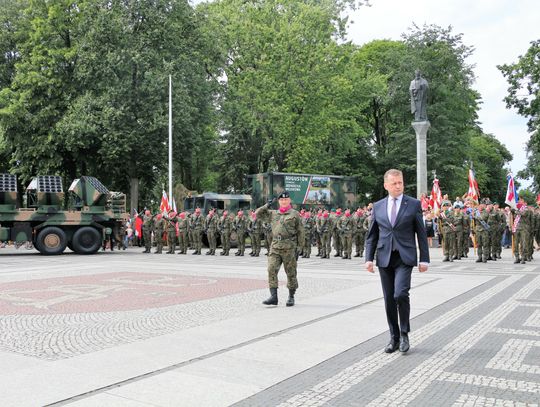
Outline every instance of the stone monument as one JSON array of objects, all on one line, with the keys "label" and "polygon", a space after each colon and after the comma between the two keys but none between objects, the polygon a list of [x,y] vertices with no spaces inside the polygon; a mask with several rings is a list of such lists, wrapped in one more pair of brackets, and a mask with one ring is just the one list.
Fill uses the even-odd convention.
[{"label": "stone monument", "polygon": [[427,133],[430,127],[430,123],[427,117],[427,95],[429,86],[427,80],[423,78],[419,70],[415,70],[415,78],[411,81],[409,89],[411,100],[411,112],[415,116],[411,126],[415,129],[417,144],[417,197],[428,191],[427,182]]}]

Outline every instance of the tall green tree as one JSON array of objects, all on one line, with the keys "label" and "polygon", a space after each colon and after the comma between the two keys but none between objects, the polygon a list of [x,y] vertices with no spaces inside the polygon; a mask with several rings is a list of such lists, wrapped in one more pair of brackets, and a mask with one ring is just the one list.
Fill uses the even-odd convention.
[{"label": "tall green tree", "polygon": [[520,177],[525,179],[532,178],[535,191],[540,191],[540,74],[540,39],[531,42],[531,45],[525,54],[519,57],[517,63],[499,65],[498,68],[509,83],[508,94],[504,99],[506,103],[507,108],[516,108],[519,114],[528,119],[528,129],[531,135],[527,145],[528,161],[525,169],[519,173]]}]

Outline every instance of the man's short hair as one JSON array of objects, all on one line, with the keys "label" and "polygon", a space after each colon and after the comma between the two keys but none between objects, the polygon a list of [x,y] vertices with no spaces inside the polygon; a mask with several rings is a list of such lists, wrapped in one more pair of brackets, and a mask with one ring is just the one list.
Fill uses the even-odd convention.
[{"label": "man's short hair", "polygon": [[403,178],[403,174],[402,171],[395,169],[390,169],[386,171],[384,175],[384,182],[387,182],[390,175],[391,176],[399,176]]}]

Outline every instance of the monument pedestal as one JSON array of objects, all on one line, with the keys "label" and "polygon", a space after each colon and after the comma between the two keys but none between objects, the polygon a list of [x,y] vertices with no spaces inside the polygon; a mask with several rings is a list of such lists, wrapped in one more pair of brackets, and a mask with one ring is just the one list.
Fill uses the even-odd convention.
[{"label": "monument pedestal", "polygon": [[427,133],[430,127],[430,121],[416,121],[411,123],[416,133],[417,147],[417,198],[419,198],[422,193],[428,193],[427,178]]}]

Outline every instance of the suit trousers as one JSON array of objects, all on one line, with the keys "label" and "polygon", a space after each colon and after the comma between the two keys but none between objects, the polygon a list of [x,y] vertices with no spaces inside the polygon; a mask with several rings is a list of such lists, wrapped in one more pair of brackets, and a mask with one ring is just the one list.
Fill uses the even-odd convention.
[{"label": "suit trousers", "polygon": [[389,264],[386,268],[379,267],[379,271],[383,290],[387,320],[392,338],[398,341],[401,333],[408,333],[410,330],[409,320],[410,312],[410,304],[409,293],[411,282],[412,267],[403,263],[398,251],[393,251],[391,255]]}]

